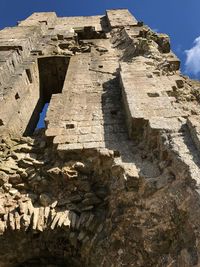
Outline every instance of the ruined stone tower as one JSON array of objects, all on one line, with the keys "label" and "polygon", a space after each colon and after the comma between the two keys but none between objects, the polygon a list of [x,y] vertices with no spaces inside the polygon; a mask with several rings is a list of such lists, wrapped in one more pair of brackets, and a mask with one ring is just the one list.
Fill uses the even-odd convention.
[{"label": "ruined stone tower", "polygon": [[[126,9],[108,10],[105,15],[86,17],[57,17],[55,13],[35,13],[14,27],[0,30],[0,267],[19,267],[32,266],[49,267],[68,266],[105,267],[181,267],[200,266],[200,199],[199,195],[200,173],[199,167],[200,135],[200,84],[181,75],[179,70],[180,62],[170,49],[170,43],[168,35],[155,33],[147,26],[137,20]],[[44,129],[38,129],[37,124],[44,106],[49,103]]]}]

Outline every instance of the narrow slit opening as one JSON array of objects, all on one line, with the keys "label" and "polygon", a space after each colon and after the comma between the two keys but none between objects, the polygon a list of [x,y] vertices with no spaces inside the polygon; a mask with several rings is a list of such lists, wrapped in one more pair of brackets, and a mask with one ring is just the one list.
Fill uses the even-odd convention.
[{"label": "narrow slit opening", "polygon": [[26,73],[29,81],[30,83],[34,82],[32,81],[32,77],[30,69],[26,69]]}]

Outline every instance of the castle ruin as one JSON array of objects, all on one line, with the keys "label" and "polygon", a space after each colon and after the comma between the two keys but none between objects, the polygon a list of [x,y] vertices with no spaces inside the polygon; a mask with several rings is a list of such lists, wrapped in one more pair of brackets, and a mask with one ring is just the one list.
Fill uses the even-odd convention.
[{"label": "castle ruin", "polygon": [[[53,267],[70,266],[99,267],[200,267],[200,108],[200,83],[183,76],[180,71],[180,61],[170,49],[170,41],[168,35],[153,32],[148,26],[137,20],[125,9],[118,10],[107,10],[105,15],[84,17],[57,17],[54,12],[42,13],[35,13],[14,27],[6,28],[0,31],[0,267]],[[49,105],[45,120],[45,128],[39,129],[37,126],[40,115],[45,105]]]}]

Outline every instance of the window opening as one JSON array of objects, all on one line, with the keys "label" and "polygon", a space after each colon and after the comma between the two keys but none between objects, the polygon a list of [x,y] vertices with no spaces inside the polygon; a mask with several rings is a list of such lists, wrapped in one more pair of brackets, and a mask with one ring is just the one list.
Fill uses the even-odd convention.
[{"label": "window opening", "polygon": [[50,57],[38,58],[39,83],[39,87],[40,95],[36,106],[33,112],[30,120],[28,124],[24,133],[25,136],[32,135],[35,130],[41,128],[45,128],[45,120],[46,114],[51,98],[52,94],[58,94],[62,93],[63,86],[68,67],[70,58],[66,57],[54,56],[56,57]]},{"label": "window opening", "polygon": [[79,40],[88,39],[86,40],[91,39],[101,39],[106,38],[106,36],[104,32],[102,31],[97,31],[96,32],[95,27],[89,26],[84,27],[74,28],[75,33],[77,34],[78,40],[79,42]]}]

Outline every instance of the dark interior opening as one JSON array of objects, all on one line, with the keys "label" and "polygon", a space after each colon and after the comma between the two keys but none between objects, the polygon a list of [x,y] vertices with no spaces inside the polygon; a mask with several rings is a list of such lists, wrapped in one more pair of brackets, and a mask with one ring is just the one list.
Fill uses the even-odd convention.
[{"label": "dark interior opening", "polygon": [[50,101],[52,93],[53,94],[57,94],[62,92],[62,90],[67,70],[69,63],[69,58],[67,57],[47,57],[43,58],[39,58],[38,61],[39,72],[40,80],[40,94],[46,104]]},{"label": "dark interior opening", "polygon": [[30,69],[26,69],[26,72],[29,82],[32,83],[32,77]]},{"label": "dark interior opening", "polygon": [[86,266],[81,258],[79,247],[74,247],[71,241],[70,236],[70,230],[68,227],[60,228],[62,227],[57,227],[52,230],[47,228],[42,232],[36,231],[30,228],[25,231],[22,228],[18,231],[10,231],[10,229],[6,232],[4,236],[0,236],[0,246],[1,252],[4,251],[4,253],[0,253],[0,266],[9,267],[73,267]]},{"label": "dark interior opening", "polygon": [[96,32],[95,27],[89,26],[81,28],[78,29],[75,29],[76,34],[77,32],[78,42],[79,40],[88,39],[86,40],[91,39],[101,39],[106,38],[105,32],[101,31],[97,31]]},{"label": "dark interior opening", "polygon": [[29,136],[33,134],[36,128],[43,128],[44,124],[45,114],[47,110],[47,103],[49,103],[51,99],[52,94],[57,94],[62,93],[63,86],[68,67],[70,58],[66,57],[54,56],[56,57],[49,57],[39,58],[38,61],[39,81],[39,85],[40,95],[37,103],[24,133],[24,136]]},{"label": "dark interior opening", "polygon": [[50,257],[46,258],[48,257],[44,258],[34,258],[29,260],[29,261],[19,264],[17,267],[66,267],[66,262],[65,264],[64,260],[57,259],[57,258]]}]

